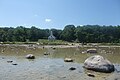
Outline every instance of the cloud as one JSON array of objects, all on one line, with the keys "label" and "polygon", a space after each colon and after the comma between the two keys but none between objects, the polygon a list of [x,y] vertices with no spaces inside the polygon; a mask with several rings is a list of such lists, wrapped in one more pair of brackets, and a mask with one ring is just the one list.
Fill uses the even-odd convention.
[{"label": "cloud", "polygon": [[51,22],[53,20],[49,19],[45,19],[45,22]]},{"label": "cloud", "polygon": [[79,26],[83,26],[85,25],[81,25]]},{"label": "cloud", "polygon": [[36,15],[35,13],[34,17],[38,17],[37,13]]}]

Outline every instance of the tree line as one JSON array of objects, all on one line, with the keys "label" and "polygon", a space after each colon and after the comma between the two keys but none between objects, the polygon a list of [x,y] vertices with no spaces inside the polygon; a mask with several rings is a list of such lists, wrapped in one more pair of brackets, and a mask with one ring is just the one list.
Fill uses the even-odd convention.
[{"label": "tree line", "polygon": [[76,26],[76,27],[73,25],[66,25],[63,30],[55,29],[50,29],[52,30],[46,29],[41,29],[37,28],[34,26],[30,27],[32,28],[28,28],[21,26],[19,26],[15,28],[11,27],[1,27],[0,30],[0,42],[12,42],[16,41],[19,42],[34,41],[38,41],[40,39],[47,39],[50,34],[50,31],[52,31],[54,36],[57,38],[55,39],[62,40],[72,42],[90,43],[119,43],[120,41],[120,28],[119,24],[118,26],[108,26],[92,25]]}]

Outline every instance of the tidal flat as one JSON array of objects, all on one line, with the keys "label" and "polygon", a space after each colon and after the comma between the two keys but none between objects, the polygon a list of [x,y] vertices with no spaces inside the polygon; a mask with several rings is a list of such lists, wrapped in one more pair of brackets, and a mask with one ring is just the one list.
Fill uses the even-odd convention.
[{"label": "tidal flat", "polygon": [[[59,46],[51,45],[53,46],[48,46],[24,45],[13,45],[9,44],[11,45],[0,45],[0,80],[120,80],[120,47],[116,46],[94,46],[65,46],[67,47],[61,45]],[[111,73],[104,73],[87,70],[83,68],[84,63],[85,59],[93,55],[98,55],[98,54],[106,58],[113,63],[115,67],[115,71]],[[97,51],[98,52],[93,54],[87,53],[82,53],[84,52],[88,49],[90,49],[91,48],[95,48]],[[33,54],[35,57],[35,59],[27,59],[24,57],[28,54]],[[74,60],[73,62],[64,62],[65,57],[66,58],[70,58]],[[90,73],[94,74],[95,77],[91,77],[86,74]],[[75,70],[70,70],[71,67],[75,68]],[[47,53],[49,55],[44,55]],[[15,64],[17,65],[14,65]]]}]

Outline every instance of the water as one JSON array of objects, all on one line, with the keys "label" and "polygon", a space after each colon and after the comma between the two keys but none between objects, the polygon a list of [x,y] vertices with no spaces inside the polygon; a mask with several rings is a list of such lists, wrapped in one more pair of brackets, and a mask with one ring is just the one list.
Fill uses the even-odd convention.
[{"label": "water", "polygon": [[[95,48],[96,48],[98,52],[97,54],[104,56],[114,64],[116,69],[113,73],[101,73],[87,70],[83,68],[83,64],[86,58],[90,57],[88,56],[97,55],[95,54],[81,53],[86,50],[93,47],[81,47],[67,48],[58,48],[58,47],[54,49],[50,47],[49,48],[43,47],[38,48],[38,47],[17,46],[15,44],[14,46],[10,45],[4,46],[5,45],[1,46],[0,47],[0,80],[120,80],[120,47],[94,47]],[[36,59],[32,60],[29,60],[24,57],[28,54],[32,54],[36,56]],[[64,62],[64,58],[68,57],[66,58],[71,58],[75,61],[73,62],[68,62],[70,63]],[[95,75],[95,77],[91,77],[87,76],[87,73],[91,73]],[[72,71],[68,69],[72,67],[74,67],[77,69]],[[44,55],[44,53],[49,53],[49,55]],[[8,63],[7,61],[13,61],[12,63]],[[13,65],[11,64],[15,63],[18,65]]]}]

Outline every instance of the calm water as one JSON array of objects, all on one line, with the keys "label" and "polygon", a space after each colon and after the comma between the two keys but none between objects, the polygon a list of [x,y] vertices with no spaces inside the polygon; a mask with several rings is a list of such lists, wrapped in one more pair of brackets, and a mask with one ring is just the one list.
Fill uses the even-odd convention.
[{"label": "calm water", "polygon": [[[112,73],[102,73],[91,71],[86,70],[82,67],[85,60],[87,58],[90,56],[94,55],[96,54],[81,53],[84,51],[85,51],[91,47],[87,47],[63,48],[55,48],[57,49],[49,48],[40,48],[34,47],[36,48],[31,47],[19,46],[13,46],[7,45],[9,46],[0,46],[0,80],[120,80],[120,47],[95,47],[99,53],[96,53],[105,57],[109,60],[115,65],[116,71]],[[29,60],[24,57],[28,54],[32,54],[36,56],[36,59],[32,60]],[[65,57],[71,58],[75,61],[70,63],[64,62],[64,58],[67,58]],[[95,76],[96,77],[91,77],[87,76],[87,74],[88,72],[94,74]],[[74,67],[77,69],[73,71],[71,71],[69,69],[70,67]],[[14,61],[11,63],[6,62],[8,61],[12,61],[10,60]],[[49,53],[49,55],[44,55],[44,53]],[[13,63],[18,64],[16,65],[12,65]]]}]

